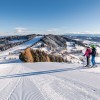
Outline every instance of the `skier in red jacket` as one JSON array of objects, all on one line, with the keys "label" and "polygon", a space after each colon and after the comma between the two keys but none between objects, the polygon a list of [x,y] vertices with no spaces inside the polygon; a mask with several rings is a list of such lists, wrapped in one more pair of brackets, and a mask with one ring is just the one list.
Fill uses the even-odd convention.
[{"label": "skier in red jacket", "polygon": [[92,52],[91,48],[89,47],[88,46],[85,52],[84,56],[86,56],[87,61],[87,65],[84,67],[89,67],[90,65],[90,56]]}]

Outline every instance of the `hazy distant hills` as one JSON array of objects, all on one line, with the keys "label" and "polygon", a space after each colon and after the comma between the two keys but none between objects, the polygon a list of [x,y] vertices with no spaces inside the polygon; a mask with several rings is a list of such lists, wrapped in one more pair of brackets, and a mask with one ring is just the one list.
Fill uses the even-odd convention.
[{"label": "hazy distant hills", "polygon": [[81,33],[83,34],[79,33],[80,34],[74,33],[76,34],[70,33],[66,33],[62,35],[73,36],[81,36],[94,37],[100,37],[100,34],[91,34],[83,33],[85,34]]}]

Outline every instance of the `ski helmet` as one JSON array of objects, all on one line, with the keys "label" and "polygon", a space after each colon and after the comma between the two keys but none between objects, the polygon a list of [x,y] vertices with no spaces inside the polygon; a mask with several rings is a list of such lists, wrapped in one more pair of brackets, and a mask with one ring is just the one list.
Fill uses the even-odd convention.
[{"label": "ski helmet", "polygon": [[95,45],[93,44],[90,46],[93,48],[95,48]]}]

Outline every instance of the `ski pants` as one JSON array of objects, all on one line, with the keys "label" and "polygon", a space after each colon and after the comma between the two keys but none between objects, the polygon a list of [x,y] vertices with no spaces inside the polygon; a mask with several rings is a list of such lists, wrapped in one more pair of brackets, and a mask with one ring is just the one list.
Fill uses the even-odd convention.
[{"label": "ski pants", "polygon": [[95,56],[92,56],[92,57],[91,61],[93,66],[95,65]]},{"label": "ski pants", "polygon": [[89,56],[85,57],[87,58],[87,67],[90,63],[90,57]]}]

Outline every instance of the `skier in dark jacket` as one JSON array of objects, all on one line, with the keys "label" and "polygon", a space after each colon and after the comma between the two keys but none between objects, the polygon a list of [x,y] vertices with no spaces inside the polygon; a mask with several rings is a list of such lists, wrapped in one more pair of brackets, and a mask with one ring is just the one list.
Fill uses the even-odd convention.
[{"label": "skier in dark jacket", "polygon": [[96,50],[95,46],[93,45],[91,45],[92,51],[91,55],[92,57],[91,61],[92,63],[92,67],[96,66],[95,63]]}]

